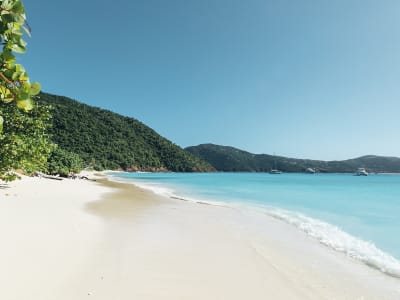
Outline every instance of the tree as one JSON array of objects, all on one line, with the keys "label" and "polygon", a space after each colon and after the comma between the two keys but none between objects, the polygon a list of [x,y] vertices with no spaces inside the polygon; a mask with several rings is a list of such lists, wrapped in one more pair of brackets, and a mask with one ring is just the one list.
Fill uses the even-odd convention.
[{"label": "tree", "polygon": [[38,103],[28,112],[23,111],[14,105],[4,105],[0,108],[4,117],[4,126],[3,131],[0,135],[0,178],[9,181],[18,177],[11,170],[19,169],[29,174],[35,171],[47,171],[47,160],[51,152],[55,147],[50,141],[48,130],[51,125],[50,120],[50,116],[49,106],[42,105]]},{"label": "tree", "polygon": [[30,29],[26,22],[25,10],[23,4],[20,0],[0,0],[0,42],[3,47],[0,53],[0,170],[0,178],[7,179],[13,179],[9,172],[13,168],[20,168],[28,172],[35,166],[41,165],[44,158],[48,153],[50,144],[45,133],[48,126],[46,123],[49,119],[48,108],[41,107],[34,110],[34,103],[32,98],[40,92],[40,83],[34,83],[31,84],[27,73],[22,65],[16,63],[16,58],[14,53],[25,53],[27,43],[23,39],[24,32],[30,37]]},{"label": "tree", "polygon": [[58,174],[62,176],[67,176],[71,173],[79,173],[84,167],[84,162],[79,155],[65,150],[57,147],[55,147],[50,156],[48,160],[47,169],[48,173],[53,174]]}]

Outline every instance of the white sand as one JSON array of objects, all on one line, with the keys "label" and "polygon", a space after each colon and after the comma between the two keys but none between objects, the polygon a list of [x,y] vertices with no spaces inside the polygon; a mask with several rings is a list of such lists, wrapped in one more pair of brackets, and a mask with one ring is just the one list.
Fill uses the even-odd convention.
[{"label": "white sand", "polygon": [[0,299],[14,300],[93,299],[121,300],[130,299],[294,299],[400,299],[400,280],[392,278],[320,245],[289,225],[259,214],[251,214],[232,209],[161,198],[146,191],[130,186],[115,184],[102,185],[82,180],[67,180],[59,181],[28,178],[12,184],[10,188],[0,190]]}]

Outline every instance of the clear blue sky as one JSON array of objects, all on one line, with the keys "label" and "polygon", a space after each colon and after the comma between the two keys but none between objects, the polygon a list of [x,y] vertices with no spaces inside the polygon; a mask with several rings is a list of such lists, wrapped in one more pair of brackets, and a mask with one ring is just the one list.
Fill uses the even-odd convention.
[{"label": "clear blue sky", "polygon": [[25,2],[28,20],[33,31],[28,47],[28,53],[21,58],[32,80],[41,82],[44,91],[67,96],[89,104],[108,109],[140,120],[180,146],[195,145],[208,142],[238,147],[255,153],[274,153],[285,156],[320,159],[344,159],[369,154],[400,156],[400,2],[396,0],[375,1],[363,0],[264,1],[258,0],[148,0],[78,1],[30,0]]}]

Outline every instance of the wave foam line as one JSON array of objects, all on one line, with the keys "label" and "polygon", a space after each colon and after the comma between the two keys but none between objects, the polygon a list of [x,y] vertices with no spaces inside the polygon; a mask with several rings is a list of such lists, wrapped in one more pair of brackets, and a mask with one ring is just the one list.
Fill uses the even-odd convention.
[{"label": "wave foam line", "polygon": [[320,243],[345,254],[351,257],[359,260],[371,267],[375,268],[388,275],[398,278],[400,278],[400,262],[390,255],[377,248],[374,244],[355,237],[343,231],[338,227],[317,219],[310,218],[301,214],[279,209],[272,208],[266,212],[266,214],[275,218],[283,221],[298,228],[313,238],[317,239]]}]

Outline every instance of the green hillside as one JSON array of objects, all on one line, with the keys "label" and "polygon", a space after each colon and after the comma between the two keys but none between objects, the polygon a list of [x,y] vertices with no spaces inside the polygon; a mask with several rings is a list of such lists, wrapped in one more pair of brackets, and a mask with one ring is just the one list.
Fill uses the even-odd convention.
[{"label": "green hillside", "polygon": [[120,169],[132,171],[140,170],[190,172],[199,171],[214,171],[213,167],[164,138],[147,126],[135,119],[117,114],[110,111],[90,106],[65,97],[42,93],[39,101],[44,104],[51,105],[52,121],[53,125],[51,131],[52,139],[59,147],[61,151],[80,157],[87,166],[91,165],[99,169]]},{"label": "green hillside", "polygon": [[327,161],[287,158],[288,157],[275,156],[264,154],[253,154],[242,150],[227,146],[222,146],[211,144],[204,144],[190,147],[185,149],[201,159],[206,161],[218,171],[229,172],[268,172],[275,167],[284,172],[305,172],[307,168],[314,168],[317,172],[336,173],[352,173],[361,167],[366,168],[368,172],[381,172],[400,173],[400,158],[375,156],[371,155],[349,160],[339,161]]}]

